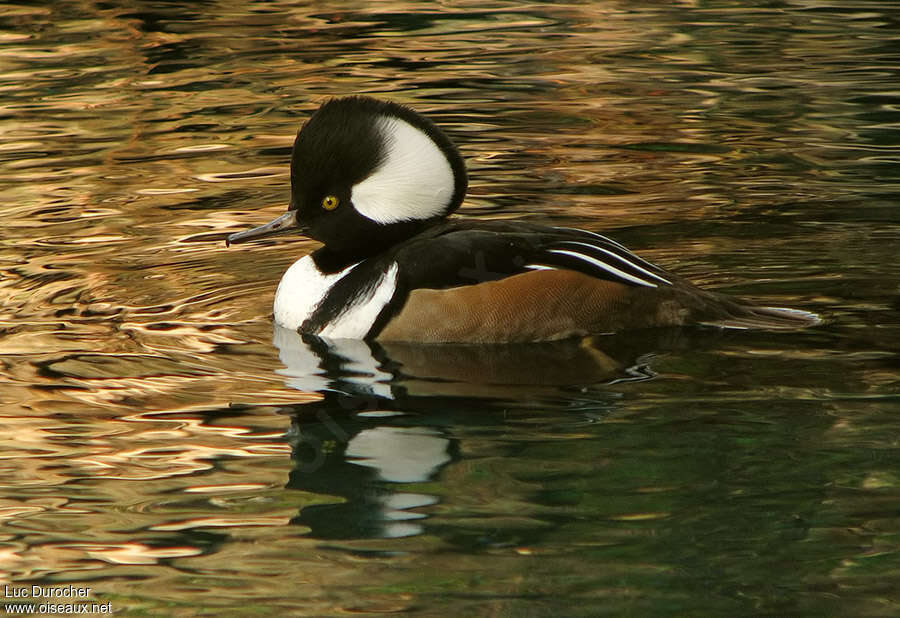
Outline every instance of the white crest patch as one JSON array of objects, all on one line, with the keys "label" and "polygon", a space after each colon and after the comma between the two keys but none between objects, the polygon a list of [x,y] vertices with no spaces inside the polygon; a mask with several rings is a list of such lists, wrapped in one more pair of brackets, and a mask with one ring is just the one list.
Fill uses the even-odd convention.
[{"label": "white crest patch", "polygon": [[281,279],[276,292],[274,303],[274,318],[276,323],[285,328],[296,331],[312,314],[326,296],[335,283],[352,270],[356,263],[339,272],[332,274],[324,274],[319,271],[312,257],[307,255],[290,266]]},{"label": "white crest patch", "polygon": [[412,220],[426,219],[444,214],[453,196],[455,183],[453,171],[447,158],[437,145],[423,131],[396,117],[383,116],[376,120],[385,145],[385,156],[380,166],[369,176],[352,187],[351,199],[357,211],[375,222],[384,224]]}]

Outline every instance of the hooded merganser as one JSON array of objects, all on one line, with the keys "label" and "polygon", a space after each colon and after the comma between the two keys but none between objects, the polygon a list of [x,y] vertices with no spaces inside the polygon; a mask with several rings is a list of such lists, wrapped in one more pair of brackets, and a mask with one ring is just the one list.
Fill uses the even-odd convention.
[{"label": "hooded merganser", "polygon": [[429,120],[403,105],[360,96],[328,100],[307,120],[294,141],[291,165],[292,196],[288,212],[267,224],[228,236],[228,245],[287,231],[300,231],[325,245],[294,263],[282,277],[274,302],[274,321],[286,328],[322,337],[389,341],[495,343],[540,341],[636,328],[705,324],[731,328],[796,329],[820,323],[816,314],[793,309],[754,306],[738,299],[699,288],[633,254],[617,242],[590,231],[523,222],[446,219],[462,203],[467,185],[464,161],[448,137]]}]

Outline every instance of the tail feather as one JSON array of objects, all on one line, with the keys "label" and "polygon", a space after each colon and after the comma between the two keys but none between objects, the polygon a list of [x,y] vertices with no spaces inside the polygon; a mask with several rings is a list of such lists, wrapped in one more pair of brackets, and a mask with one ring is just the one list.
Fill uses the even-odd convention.
[{"label": "tail feather", "polygon": [[777,307],[755,307],[745,307],[746,313],[718,320],[703,322],[705,324],[723,328],[738,329],[790,330],[811,327],[822,323],[820,316],[811,312],[796,309]]}]

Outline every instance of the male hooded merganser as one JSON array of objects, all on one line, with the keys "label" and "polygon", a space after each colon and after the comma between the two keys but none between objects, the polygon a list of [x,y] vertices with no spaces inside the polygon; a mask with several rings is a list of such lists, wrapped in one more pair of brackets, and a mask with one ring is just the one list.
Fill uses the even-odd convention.
[{"label": "male hooded merganser", "polygon": [[530,342],[638,328],[702,324],[733,328],[795,329],[819,323],[816,314],[787,308],[758,307],[719,293],[705,291],[631,253],[619,243],[589,231],[523,222],[446,219],[462,203],[467,185],[465,166],[455,146],[432,122],[405,106],[358,95],[326,101],[305,123],[294,142],[291,166],[292,193],[288,212],[268,224],[229,236],[226,243],[237,243],[281,232],[300,231],[325,245],[294,263],[285,273],[275,294],[274,319],[282,327],[321,337],[423,342]]}]

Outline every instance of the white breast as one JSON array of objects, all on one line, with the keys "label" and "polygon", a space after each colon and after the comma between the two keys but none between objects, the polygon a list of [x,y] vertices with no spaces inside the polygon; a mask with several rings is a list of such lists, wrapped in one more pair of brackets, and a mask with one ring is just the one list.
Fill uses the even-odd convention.
[{"label": "white breast", "polygon": [[[275,323],[295,331],[312,315],[329,293],[335,284],[359,264],[354,264],[336,273],[324,274],[319,271],[311,256],[305,256],[296,262],[285,272],[277,289],[274,304]],[[329,338],[362,339],[368,333],[381,311],[391,300],[396,289],[397,275],[397,264],[393,263],[375,284],[350,301],[343,311],[316,334]]]}]

